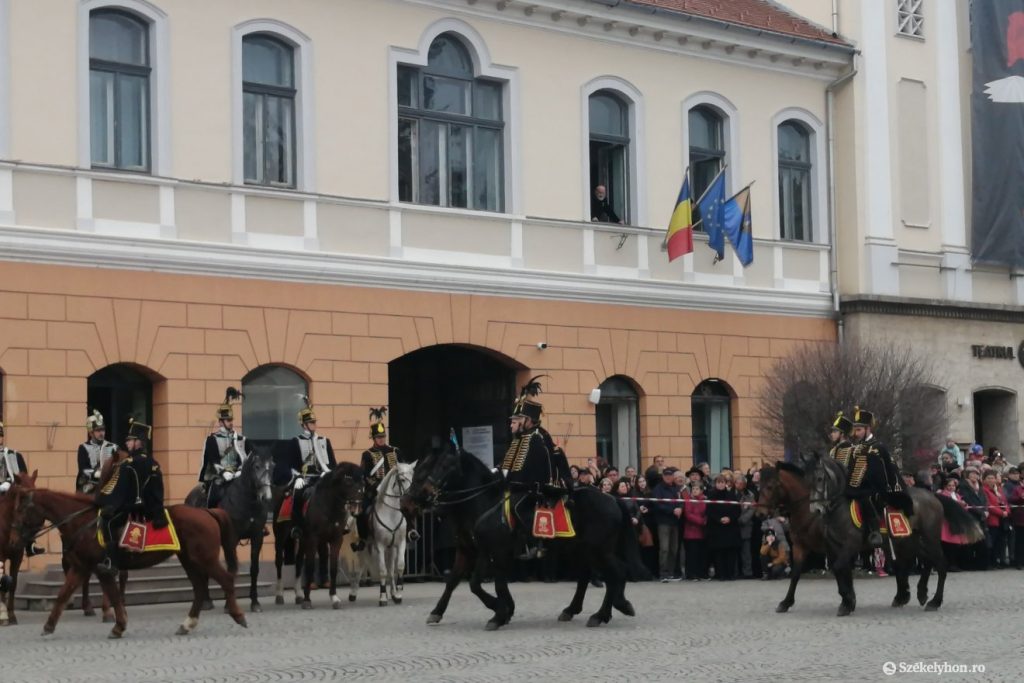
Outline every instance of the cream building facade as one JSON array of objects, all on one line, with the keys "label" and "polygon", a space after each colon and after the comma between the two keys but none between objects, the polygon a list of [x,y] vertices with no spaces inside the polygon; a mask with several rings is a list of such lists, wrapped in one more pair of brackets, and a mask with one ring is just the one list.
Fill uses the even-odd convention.
[{"label": "cream building facade", "polygon": [[898,0],[894,2],[821,2],[786,0],[786,6],[832,26],[858,46],[857,73],[850,84],[836,93],[837,220],[842,333],[853,338],[900,340],[912,344],[936,360],[953,438],[962,444],[978,443],[1000,449],[1014,463],[1021,457],[1020,426],[1024,409],[1019,397],[1024,390],[1024,366],[1018,350],[1024,337],[1024,279],[1007,268],[972,263],[970,252],[971,218],[971,51],[970,3],[947,0]]},{"label": "cream building facade", "polygon": [[[779,455],[756,431],[760,381],[768,367],[797,344],[835,341],[827,91],[853,67],[853,48],[824,29],[761,0],[749,0],[754,14],[703,15],[672,2],[410,0],[194,1],[98,0],[0,1],[0,386],[9,446],[22,450],[47,487],[71,489],[87,409],[100,408],[118,431],[130,413],[155,424],[154,451],[165,470],[169,500],[181,500],[198,477],[201,446],[228,384],[246,392],[241,427],[251,440],[275,447],[296,433],[297,394],[308,393],[338,455],[353,461],[367,444],[367,407],[389,404],[393,443],[421,453],[454,427],[490,461],[507,443],[505,416],[519,384],[543,373],[545,422],[576,462],[601,454],[621,466],[646,465],[655,454],[685,466],[695,459],[742,467]],[[685,167],[725,170],[730,192],[753,181],[755,263],[745,270],[732,255],[715,266],[700,233],[693,253],[670,264],[661,245]],[[591,193],[604,183],[623,224],[592,222]]]}]

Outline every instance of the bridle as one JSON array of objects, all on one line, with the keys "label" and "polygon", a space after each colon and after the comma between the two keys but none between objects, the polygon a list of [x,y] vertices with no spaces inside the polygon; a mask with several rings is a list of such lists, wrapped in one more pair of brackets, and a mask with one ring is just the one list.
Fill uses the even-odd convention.
[{"label": "bridle", "polygon": [[[33,502],[34,492],[30,490],[19,502],[15,511],[20,512],[18,525],[12,525],[12,529],[17,535],[21,542],[26,543],[34,541],[54,529],[58,529],[72,520],[88,512],[96,510],[92,507],[86,507],[68,515],[57,522],[45,523],[38,531],[33,532],[29,525],[25,520],[25,514],[28,510],[39,507]],[[91,524],[86,525],[78,530],[68,541],[72,540],[85,529],[97,523],[95,519]]]},{"label": "bridle", "polygon": [[[425,481],[433,490],[426,502],[430,507],[453,506],[468,502],[477,498],[493,487],[503,484],[504,480],[500,477],[476,486],[461,489],[445,490],[443,486],[444,480],[447,479],[447,475],[439,481],[435,480],[432,474],[428,474]],[[449,496],[464,496],[453,500],[445,500]],[[458,455],[461,456],[462,452],[460,448]]]}]

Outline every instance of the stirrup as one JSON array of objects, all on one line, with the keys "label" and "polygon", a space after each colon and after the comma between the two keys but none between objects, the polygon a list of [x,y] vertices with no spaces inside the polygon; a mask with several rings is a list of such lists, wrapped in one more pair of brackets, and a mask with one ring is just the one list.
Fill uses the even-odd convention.
[{"label": "stirrup", "polygon": [[100,573],[107,575],[112,575],[117,574],[119,570],[109,555],[107,555],[96,565],[95,570]]},{"label": "stirrup", "polygon": [[359,552],[363,551],[366,547],[366,541],[360,538],[359,540],[351,543],[350,546],[354,552]]},{"label": "stirrup", "polygon": [[523,560],[529,560],[536,559],[540,557],[540,549],[537,547],[527,545],[524,553],[520,555],[518,559]]},{"label": "stirrup", "polygon": [[876,530],[870,533],[868,537],[868,544],[873,548],[881,548],[883,545],[883,540],[880,532]]},{"label": "stirrup", "polygon": [[420,533],[415,529],[410,529],[407,535],[408,540],[412,542],[418,541],[421,537]]},{"label": "stirrup", "polygon": [[33,557],[38,555],[45,554],[46,550],[44,548],[30,544],[25,548],[25,557]]}]

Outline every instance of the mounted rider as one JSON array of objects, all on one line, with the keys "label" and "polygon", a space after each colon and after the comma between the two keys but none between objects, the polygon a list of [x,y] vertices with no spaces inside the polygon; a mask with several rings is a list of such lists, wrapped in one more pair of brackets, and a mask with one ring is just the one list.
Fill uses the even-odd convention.
[{"label": "mounted rider", "polygon": [[847,498],[860,501],[864,524],[868,530],[868,543],[876,548],[883,546],[879,523],[886,504],[894,504],[909,513],[912,504],[904,489],[888,450],[873,434],[875,419],[871,412],[855,406],[853,420],[853,449],[848,470]]},{"label": "mounted rider", "polygon": [[116,444],[105,440],[106,429],[103,416],[99,411],[93,410],[91,415],[86,419],[87,441],[79,445],[77,456],[78,468],[78,474],[76,480],[76,491],[85,495],[93,494],[101,478],[102,471],[109,461],[115,458],[118,450]]},{"label": "mounted rider", "polygon": [[302,433],[294,438],[290,443],[286,464],[294,475],[292,510],[292,537],[296,539],[302,538],[303,509],[312,486],[325,474],[337,466],[330,440],[316,433],[317,429],[317,418],[307,396],[302,395],[305,407],[298,412],[298,419],[303,429]]},{"label": "mounted rider", "polygon": [[233,425],[234,417],[232,401],[241,401],[245,396],[234,387],[229,386],[226,391],[224,401],[217,409],[218,429],[207,437],[205,442],[202,467],[200,471],[199,479],[207,493],[207,507],[214,508],[218,506],[226,489],[240,473],[248,456],[245,439]]},{"label": "mounted rider", "polygon": [[840,410],[831,423],[828,436],[832,446],[829,455],[844,467],[848,471],[854,447],[850,440],[852,431],[854,426],[852,421],[845,416]]},{"label": "mounted rider", "polygon": [[[500,467],[512,496],[513,508],[523,523],[532,518],[532,508],[524,515],[518,509],[524,504],[556,501],[568,495],[571,477],[566,457],[562,449],[555,445],[550,435],[540,426],[543,410],[542,404],[536,399],[542,390],[538,380],[544,375],[532,377],[522,389],[509,418],[512,440]],[[530,557],[537,555],[537,551],[528,549],[527,553]]]},{"label": "mounted rider", "polygon": [[[5,495],[10,488],[15,482],[15,474],[27,474],[27,467],[22,454],[6,447],[5,442],[5,430],[3,422],[0,422],[0,496]],[[44,549],[33,545],[31,538],[25,548],[25,553],[28,558],[43,553]],[[2,567],[0,567],[0,574],[2,574]]]},{"label": "mounted rider", "polygon": [[162,475],[159,465],[147,452],[152,433],[152,427],[130,419],[124,446],[128,456],[116,463],[110,478],[98,493],[96,501],[100,509],[99,526],[106,545],[106,557],[97,569],[113,573],[118,569],[118,531],[128,520],[128,516],[139,513],[157,529],[167,527],[167,520],[164,510],[164,491]]},{"label": "mounted rider", "polygon": [[[371,447],[361,454],[361,467],[364,474],[364,498],[356,522],[359,539],[351,544],[352,549],[357,552],[365,549],[370,533],[369,528],[369,515],[373,507],[379,487],[385,476],[394,469],[401,460],[398,449],[388,443],[388,436],[384,418],[387,413],[387,406],[369,409]],[[414,541],[419,538],[419,534],[414,527],[415,519],[406,515],[409,540]]]}]

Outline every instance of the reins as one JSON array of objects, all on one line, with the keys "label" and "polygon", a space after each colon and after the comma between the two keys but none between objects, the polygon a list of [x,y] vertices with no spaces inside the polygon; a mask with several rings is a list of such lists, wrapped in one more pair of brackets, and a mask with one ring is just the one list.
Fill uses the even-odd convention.
[{"label": "reins", "polygon": [[[54,529],[58,529],[68,522],[96,508],[92,507],[86,507],[71,514],[56,522],[44,524],[39,531],[26,540],[29,542],[34,541]],[[23,537],[28,536],[29,531],[23,518],[17,528],[18,535]],[[25,506],[25,510],[39,507],[33,501],[34,491],[29,491],[26,498],[28,503]],[[78,530],[72,539],[76,538],[84,529],[95,524],[95,520],[90,524],[85,526]]]}]

